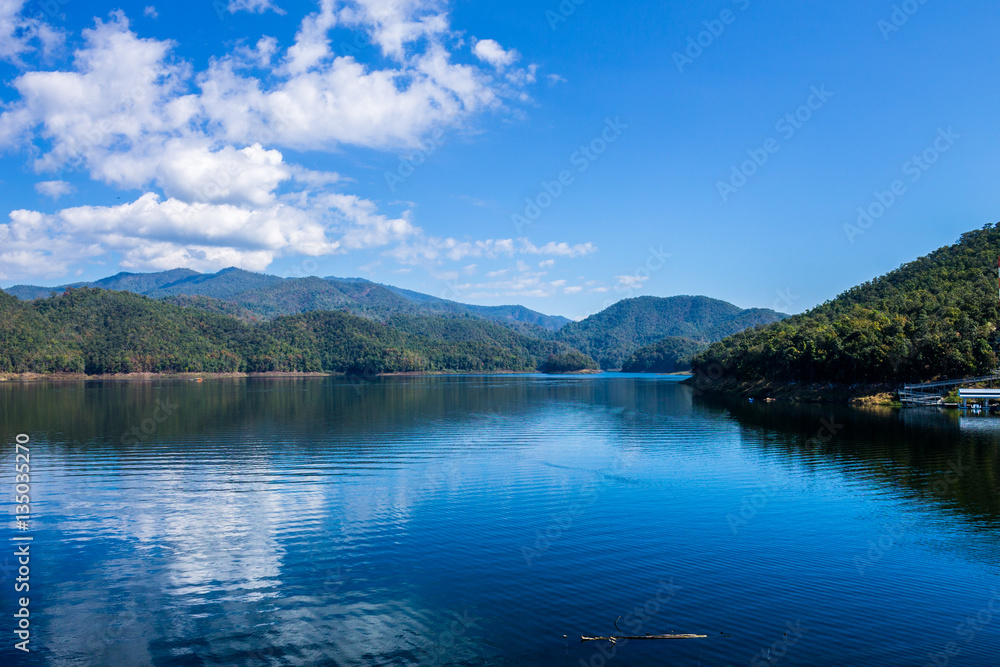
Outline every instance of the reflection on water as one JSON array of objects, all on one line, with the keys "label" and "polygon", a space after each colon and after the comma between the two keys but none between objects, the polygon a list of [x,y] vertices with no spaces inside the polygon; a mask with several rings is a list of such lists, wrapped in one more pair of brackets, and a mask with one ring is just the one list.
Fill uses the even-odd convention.
[{"label": "reflection on water", "polygon": [[[603,375],[586,377],[505,376],[214,380],[177,382],[0,385],[0,423],[5,443],[21,432],[31,434],[35,549],[32,562],[33,652],[26,657],[0,645],[3,664],[106,665],[747,664],[769,650],[785,664],[923,665],[952,642],[962,651],[949,664],[990,665],[1000,653],[1000,620],[959,626],[988,606],[999,587],[997,418],[934,410],[858,410],[695,397],[690,388],[665,378]],[[579,634],[609,634],[617,617],[628,633],[705,632],[714,638],[698,642],[634,642],[614,647],[578,643]],[[0,599],[0,613],[13,613],[14,595]]]}]

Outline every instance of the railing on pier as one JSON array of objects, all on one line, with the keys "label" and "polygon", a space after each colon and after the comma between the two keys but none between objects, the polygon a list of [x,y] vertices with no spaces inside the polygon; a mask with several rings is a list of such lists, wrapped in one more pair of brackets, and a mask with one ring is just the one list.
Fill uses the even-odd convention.
[{"label": "railing on pier", "polygon": [[991,375],[971,378],[955,379],[916,384],[907,384],[898,390],[900,401],[904,407],[930,406],[943,404],[942,393],[949,388],[986,382],[1000,381],[1000,372]]}]

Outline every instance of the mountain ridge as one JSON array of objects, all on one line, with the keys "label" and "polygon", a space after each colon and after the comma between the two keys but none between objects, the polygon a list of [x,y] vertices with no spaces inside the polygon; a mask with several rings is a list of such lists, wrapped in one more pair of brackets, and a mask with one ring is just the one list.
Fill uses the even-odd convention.
[{"label": "mountain ridge", "polygon": [[1000,360],[1000,309],[997,294],[997,258],[1000,253],[1000,223],[962,234],[956,243],[936,250],[883,275],[849,289],[817,307],[769,326],[741,332],[714,344],[694,358],[692,367],[703,383],[720,389],[768,393],[794,385],[836,384],[846,386],[878,385],[888,388],[910,382],[984,375],[996,369]]},{"label": "mountain ridge", "polygon": [[[501,356],[499,349],[535,350],[542,341],[558,347],[546,347],[546,353],[561,354],[573,349],[596,360],[602,369],[617,370],[635,351],[669,337],[679,337],[700,344],[710,343],[744,328],[781,319],[785,315],[766,309],[744,309],[727,302],[702,296],[644,297],[623,300],[579,322],[534,311],[521,305],[481,306],[461,303],[402,288],[380,284],[361,278],[311,277],[285,278],[231,267],[208,275],[185,268],[153,273],[122,272],[96,281],[45,288],[20,284],[4,291],[24,301],[48,303],[50,294],[65,295],[74,290],[94,289],[136,294],[165,303],[237,319],[243,323],[262,325],[287,317],[319,312],[344,311],[391,327],[403,335],[429,337],[447,344],[489,346],[491,358]],[[530,367],[530,363],[518,361],[518,367]]]},{"label": "mountain ridge", "polygon": [[268,319],[318,310],[346,310],[358,315],[384,320],[396,314],[427,315],[471,315],[517,327],[521,325],[536,326],[549,331],[555,331],[571,321],[567,318],[538,312],[519,305],[493,306],[479,306],[457,302],[360,278],[314,277],[286,278],[230,267],[207,275],[188,269],[173,269],[161,272],[141,273],[122,272],[99,280],[48,287],[17,285],[2,290],[22,300],[32,300],[63,293],[69,288],[93,287],[135,293],[157,299],[176,297],[205,297],[227,302],[244,309],[263,319]]},{"label": "mountain ridge", "polygon": [[554,338],[595,358],[603,369],[612,370],[621,368],[628,357],[639,349],[656,343],[666,338],[682,338],[701,343],[711,343],[744,328],[778,321],[788,316],[769,309],[742,309],[728,302],[703,296],[682,295],[671,297],[643,296],[622,300],[583,320],[568,324],[556,333]]}]

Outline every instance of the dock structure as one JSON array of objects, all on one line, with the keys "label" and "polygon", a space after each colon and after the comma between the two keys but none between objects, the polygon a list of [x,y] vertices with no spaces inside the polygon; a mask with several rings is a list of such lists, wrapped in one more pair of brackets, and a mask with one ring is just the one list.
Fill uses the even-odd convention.
[{"label": "dock structure", "polygon": [[969,399],[986,403],[991,399],[1000,400],[1000,389],[960,388],[959,395],[962,401],[962,408],[967,409]]},{"label": "dock structure", "polygon": [[[944,380],[917,384],[907,384],[898,390],[899,397],[903,407],[935,406],[943,404],[942,393],[952,388],[989,382],[1000,382],[1000,372],[993,375],[969,378]],[[960,389],[960,395],[964,396],[962,405],[966,405],[968,397],[977,400],[1000,399],[1000,389]],[[970,392],[993,392],[988,395],[974,395]]]}]

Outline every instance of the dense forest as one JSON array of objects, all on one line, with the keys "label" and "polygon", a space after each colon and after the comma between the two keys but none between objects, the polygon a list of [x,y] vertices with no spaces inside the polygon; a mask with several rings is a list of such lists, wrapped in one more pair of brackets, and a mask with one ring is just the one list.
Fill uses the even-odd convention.
[{"label": "dense forest", "polygon": [[622,367],[622,371],[632,373],[671,373],[691,370],[691,363],[693,356],[709,346],[705,343],[682,337],[668,337],[636,351],[626,359]]},{"label": "dense forest", "polygon": [[[452,318],[396,316],[389,325],[340,311],[314,311],[298,315],[282,316],[258,325],[247,321],[247,311],[209,312],[199,296],[187,308],[132,293],[83,287],[72,288],[50,298],[23,301],[0,291],[0,372],[71,373],[101,374],[145,372],[342,372],[358,374],[417,371],[533,371],[552,356],[571,352],[565,344],[524,335],[496,323],[470,316]],[[209,305],[224,311],[233,307],[210,301]]]},{"label": "dense forest", "polygon": [[545,373],[559,374],[560,373],[573,373],[589,371],[600,371],[599,366],[593,359],[575,350],[572,350],[567,352],[551,355],[539,366],[539,370]]},{"label": "dense forest", "polygon": [[[578,323],[519,306],[475,306],[355,278],[285,278],[231,268],[207,275],[183,268],[147,274],[123,273],[92,282],[50,288],[20,285],[3,290],[23,302],[4,301],[6,310],[22,320],[31,318],[50,335],[32,348],[0,338],[0,371],[29,370],[40,372],[85,370],[89,373],[153,371],[309,370],[367,372],[443,370],[468,371],[533,370],[553,358],[552,366],[587,370],[592,359],[603,369],[618,369],[638,349],[669,337],[683,337],[699,343],[715,341],[750,326],[775,321],[785,316],[766,309],[743,310],[731,304],[706,297],[641,297],[620,302]],[[110,313],[107,331],[78,304],[83,299]],[[358,344],[341,349],[330,337],[333,330]],[[647,366],[650,371],[665,368],[665,349]],[[331,312],[348,313],[368,321],[336,320]],[[109,293],[147,296],[147,300],[113,296]],[[564,356],[571,351],[583,352],[582,359]],[[162,330],[165,338],[155,341],[156,330]],[[157,302],[183,310],[155,307]],[[682,363],[689,357],[685,348]]]},{"label": "dense forest", "polygon": [[963,235],[956,245],[944,247],[881,277],[858,286],[805,313],[768,326],[747,330],[716,343],[693,359],[695,373],[745,385],[755,383],[796,383],[893,384],[983,374],[997,369],[998,330],[997,257],[1000,250],[1000,226],[991,225]]},{"label": "dense forest", "polygon": [[663,298],[647,296],[619,301],[604,310],[581,321],[568,324],[555,334],[556,339],[594,358],[605,369],[619,369],[634,351],[668,337],[681,337],[700,342],[714,342],[745,328],[780,320],[784,315],[768,309],[756,309],[744,310],[730,303],[701,296],[683,296]]}]

